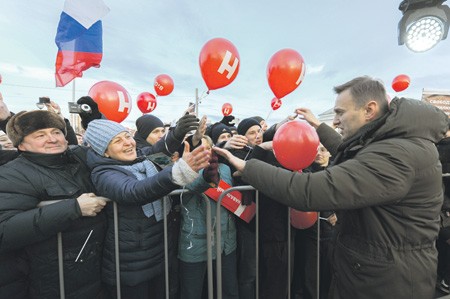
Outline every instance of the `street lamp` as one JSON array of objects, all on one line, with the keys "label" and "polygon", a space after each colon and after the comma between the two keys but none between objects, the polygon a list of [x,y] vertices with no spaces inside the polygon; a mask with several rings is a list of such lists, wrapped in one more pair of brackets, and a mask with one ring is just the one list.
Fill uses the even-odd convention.
[{"label": "street lamp", "polygon": [[403,16],[398,25],[398,44],[401,45],[405,44],[412,52],[424,52],[429,50],[442,40],[446,39],[449,30],[450,8],[446,5],[441,4],[447,0],[403,0],[400,4],[398,9],[402,11]]}]

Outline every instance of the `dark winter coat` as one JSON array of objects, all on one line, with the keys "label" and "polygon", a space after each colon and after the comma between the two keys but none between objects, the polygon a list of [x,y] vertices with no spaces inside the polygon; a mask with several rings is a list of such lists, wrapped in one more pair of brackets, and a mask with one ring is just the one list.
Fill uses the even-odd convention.
[{"label": "dark winter coat", "polygon": [[[439,214],[443,198],[442,192],[441,169],[435,144],[442,138],[447,129],[447,116],[437,108],[419,101],[404,99],[395,99],[391,102],[389,114],[361,128],[354,137],[339,145],[334,166],[320,172],[308,174],[298,174],[274,167],[254,159],[247,162],[242,177],[257,189],[285,204],[301,210],[342,210],[338,216],[341,226],[336,242],[333,260],[335,283],[331,291],[333,298],[433,298],[436,276],[437,255],[435,244],[439,228]],[[337,148],[326,143],[328,134],[336,140],[334,130],[324,124],[317,129],[321,140],[327,149]]]},{"label": "dark winter coat", "polygon": [[[16,294],[9,287],[20,282],[21,278],[17,274],[21,271],[27,271],[29,282],[29,297],[34,298],[60,298],[59,288],[57,242],[57,233],[62,232],[64,263],[65,293],[67,298],[97,298],[101,291],[101,258],[104,235],[106,227],[106,220],[103,213],[93,217],[82,217],[76,198],[84,193],[96,192],[90,180],[90,171],[83,162],[85,150],[77,146],[61,154],[35,154],[26,152],[11,162],[0,167],[0,251],[1,257],[0,270],[1,298],[16,298]],[[92,234],[80,256],[79,261],[74,262],[91,230]],[[37,208],[38,203],[53,200],[61,201]],[[3,258],[7,263],[3,263]]]},{"label": "dark winter coat", "polygon": [[[127,163],[100,156],[89,150],[88,155],[88,163],[92,170],[92,180],[97,189],[98,193],[116,202],[118,207],[119,229],[119,242],[120,272],[121,284],[128,286],[134,286],[140,283],[151,280],[155,277],[164,273],[164,248],[163,221],[156,222],[155,217],[146,218],[141,205],[160,199],[172,191],[180,187],[172,182],[172,166],[168,166],[155,175],[139,181],[132,172],[120,166],[127,165],[143,160]],[[103,281],[109,285],[116,285],[115,263],[113,205],[108,205],[106,212],[108,216],[108,230],[105,242],[103,265]],[[147,154],[148,147],[143,149],[143,155]],[[169,248],[175,248],[175,244],[169,244]]]},{"label": "dark winter coat", "polygon": [[[260,243],[275,242],[287,242],[288,238],[288,207],[277,201],[269,197],[264,193],[260,193],[258,210],[260,219],[259,221]],[[252,158],[257,159],[278,167],[282,167],[276,159],[272,151],[263,150],[260,146],[255,146],[253,153]]]},{"label": "dark winter coat", "polygon": [[441,229],[439,237],[445,240],[450,239],[450,217],[447,215],[450,211],[450,149],[450,136],[441,140],[437,145],[438,150],[440,159],[442,166],[442,171],[445,176],[443,178],[444,200],[441,211]]}]

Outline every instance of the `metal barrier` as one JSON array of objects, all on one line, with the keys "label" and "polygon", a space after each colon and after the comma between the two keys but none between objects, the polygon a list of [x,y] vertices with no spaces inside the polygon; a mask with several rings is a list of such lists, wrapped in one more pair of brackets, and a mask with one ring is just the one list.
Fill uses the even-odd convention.
[{"label": "metal barrier", "polygon": [[[255,288],[256,298],[259,298],[259,213],[258,209],[259,205],[259,191],[251,186],[238,186],[224,190],[217,200],[216,219],[216,235],[216,299],[222,299],[222,274],[221,270],[222,266],[221,229],[221,215],[220,210],[222,201],[227,194],[234,191],[255,191],[256,211],[255,219],[256,223],[256,245],[255,249],[256,265],[256,277]],[[214,295],[213,290],[213,274],[211,237],[212,233],[211,222],[211,210],[210,199],[204,194],[196,194],[202,196],[206,203],[207,207],[206,221],[207,229],[207,271],[208,293],[208,299],[213,299]],[[116,272],[117,298],[121,299],[120,274],[119,244],[118,233],[118,218],[117,203],[113,201],[114,225],[114,236]],[[60,298],[65,299],[64,273],[63,264],[63,255],[62,234],[60,231],[57,236],[59,283],[60,291]],[[166,299],[169,299],[169,265],[168,242],[168,228],[167,217],[164,217],[164,237],[165,275]],[[317,261],[316,265],[317,269],[316,286],[317,298],[319,298],[320,284],[320,213],[318,213],[317,228]],[[288,299],[291,299],[291,269],[292,265],[291,260],[291,230],[289,210],[288,211],[288,245],[288,282]],[[194,193],[186,189],[176,189],[167,196],[179,195],[185,193]],[[59,202],[59,200],[39,202],[38,207],[40,207]],[[166,201],[164,204],[164,215],[167,215],[166,206]],[[442,175],[444,177],[450,177],[450,172]],[[107,198],[101,197],[108,202],[112,202]],[[164,201],[168,200],[168,197],[164,197]]]}]

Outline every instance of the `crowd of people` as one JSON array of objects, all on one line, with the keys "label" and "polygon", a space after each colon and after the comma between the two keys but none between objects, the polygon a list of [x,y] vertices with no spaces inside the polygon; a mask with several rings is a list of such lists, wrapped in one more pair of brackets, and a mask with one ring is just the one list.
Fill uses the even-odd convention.
[{"label": "crowd of people", "polygon": [[[82,131],[74,130],[57,103],[50,101],[44,110],[32,110],[12,113],[0,93],[0,298],[60,298],[63,291],[66,298],[133,298],[169,298],[195,299],[208,298],[207,253],[210,248],[214,260],[219,245],[222,263],[222,298],[287,298],[290,290],[293,298],[433,298],[437,289],[449,294],[450,264],[450,177],[441,174],[450,172],[449,148],[450,142],[449,117],[433,106],[413,99],[395,98],[389,104],[383,83],[364,75],[336,87],[333,127],[321,122],[308,109],[301,107],[284,120],[269,127],[265,120],[258,116],[248,117],[235,124],[233,116],[225,116],[220,122],[210,123],[205,115],[200,119],[188,111],[169,129],[159,117],[149,114],[138,117],[134,131],[104,117],[93,99],[87,96],[80,98],[77,103],[90,106],[89,110],[80,112]],[[315,128],[321,142],[314,162],[300,173],[285,169],[277,161],[272,142],[278,127],[299,117]],[[252,185],[259,193],[259,225],[257,231],[255,219],[246,222],[224,207],[220,206],[220,223],[216,223],[216,202],[210,198],[207,203],[202,193],[222,182],[234,186]],[[317,223],[307,229],[289,229],[289,207],[304,211],[319,211]],[[256,202],[256,191],[241,191],[242,206]],[[169,194],[178,188],[187,191],[177,195]],[[210,223],[206,219],[209,205],[212,212]],[[220,227],[221,237],[217,240],[216,227]],[[207,231],[211,231],[211,240],[207,240]],[[168,289],[165,275],[168,270]],[[258,260],[255,248],[259,248]]]}]

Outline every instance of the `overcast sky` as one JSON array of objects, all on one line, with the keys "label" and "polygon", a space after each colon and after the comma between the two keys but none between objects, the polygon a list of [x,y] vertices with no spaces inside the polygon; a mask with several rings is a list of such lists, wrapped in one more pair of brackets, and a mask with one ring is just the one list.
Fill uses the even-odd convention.
[{"label": "overcast sky", "polygon": [[[358,0],[301,1],[297,0],[260,1],[244,0],[212,1],[204,0],[186,1],[182,0],[144,1],[103,0],[112,11],[103,19],[103,60],[99,69],[92,68],[84,72],[83,78],[77,78],[75,99],[87,94],[91,86],[101,80],[115,81],[125,87],[133,98],[133,109],[124,124],[131,124],[141,113],[135,103],[138,94],[145,91],[154,93],[153,82],[156,76],[163,73],[170,75],[175,83],[175,90],[168,96],[158,98],[158,106],[153,113],[166,121],[179,117],[190,101],[194,101],[196,87],[201,95],[207,88],[201,76],[198,60],[201,48],[210,39],[220,37],[230,40],[240,53],[240,72],[229,86],[212,91],[202,102],[199,108],[201,115],[205,114],[215,119],[221,118],[221,105],[229,101],[233,106],[233,115],[242,118],[259,115],[265,118],[271,110],[270,103],[273,95],[267,83],[266,70],[269,59],[276,52],[285,48],[296,49],[303,57],[308,68],[303,82],[295,91],[283,98],[283,106],[269,117],[269,123],[273,123],[285,117],[297,107],[304,106],[319,114],[333,107],[335,96],[331,88],[360,75],[368,75],[381,79],[386,85],[389,95],[395,96],[390,83],[396,75],[404,73],[411,77],[411,86],[399,95],[420,99],[423,89],[450,89],[450,38],[443,41],[430,51],[418,54],[410,51],[404,46],[397,46],[397,26],[402,14],[398,9],[399,0],[362,1]],[[34,109],[39,96],[49,96],[60,104],[67,115],[67,102],[72,100],[72,82],[62,88],[55,88],[54,66],[57,49],[54,39],[64,1],[24,0],[12,1],[0,0],[0,73],[3,78],[0,89],[10,109],[16,111]]]}]

